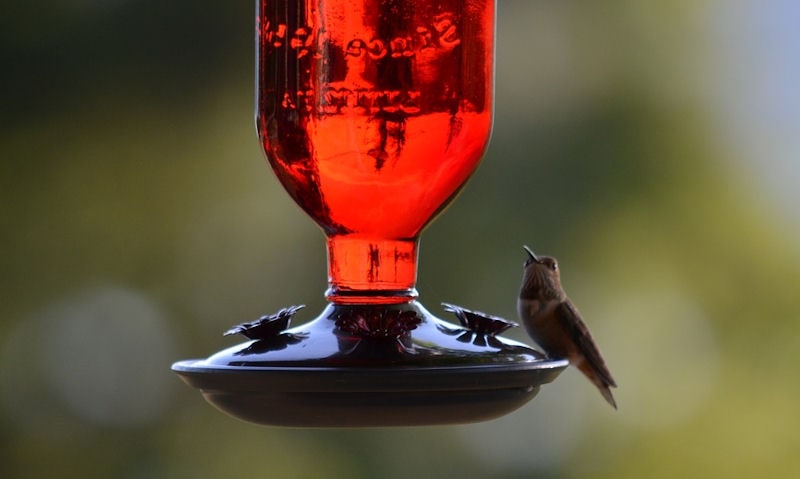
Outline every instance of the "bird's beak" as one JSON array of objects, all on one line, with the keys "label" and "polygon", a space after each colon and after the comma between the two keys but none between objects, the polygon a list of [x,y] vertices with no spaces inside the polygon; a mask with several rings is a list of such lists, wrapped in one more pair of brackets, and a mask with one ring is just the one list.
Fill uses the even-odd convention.
[{"label": "bird's beak", "polygon": [[530,260],[539,263],[540,261],[539,257],[527,246],[523,246],[523,247],[530,257]]}]

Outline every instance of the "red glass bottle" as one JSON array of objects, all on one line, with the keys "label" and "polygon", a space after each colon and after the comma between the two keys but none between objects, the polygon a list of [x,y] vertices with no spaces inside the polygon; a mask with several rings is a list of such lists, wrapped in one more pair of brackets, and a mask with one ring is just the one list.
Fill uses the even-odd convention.
[{"label": "red glass bottle", "polygon": [[280,182],[302,209],[320,225],[327,236],[329,287],[326,297],[336,303],[399,303],[415,299],[418,236],[425,225],[450,202],[478,165],[490,136],[493,108],[494,0],[258,0],[257,128],[263,149]]}]

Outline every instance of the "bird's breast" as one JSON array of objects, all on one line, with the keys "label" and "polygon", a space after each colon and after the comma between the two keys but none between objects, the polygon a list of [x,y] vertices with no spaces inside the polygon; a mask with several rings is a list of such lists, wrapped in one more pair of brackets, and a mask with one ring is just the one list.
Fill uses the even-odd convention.
[{"label": "bird's breast", "polygon": [[562,353],[565,348],[563,346],[563,333],[556,315],[557,302],[551,301],[547,301],[518,299],[518,311],[520,318],[527,333],[548,353]]}]

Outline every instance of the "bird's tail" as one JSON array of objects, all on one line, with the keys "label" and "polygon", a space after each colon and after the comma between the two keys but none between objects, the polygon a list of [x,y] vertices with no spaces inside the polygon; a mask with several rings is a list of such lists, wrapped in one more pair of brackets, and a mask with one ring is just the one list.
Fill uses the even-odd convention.
[{"label": "bird's tail", "polygon": [[610,378],[605,378],[599,374],[597,372],[588,361],[582,361],[577,367],[598,389],[607,402],[616,410],[617,409],[617,405],[610,388],[612,387],[616,387],[616,383],[613,380],[609,381]]}]

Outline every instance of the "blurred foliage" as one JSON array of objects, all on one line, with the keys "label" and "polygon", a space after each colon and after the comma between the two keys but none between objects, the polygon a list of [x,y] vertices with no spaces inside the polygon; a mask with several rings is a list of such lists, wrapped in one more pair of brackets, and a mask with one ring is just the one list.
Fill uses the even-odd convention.
[{"label": "blurred foliage", "polygon": [[493,422],[468,426],[385,430],[295,430],[252,426],[218,413],[168,371],[169,361],[206,355],[229,343],[219,335],[228,326],[295,302],[321,309],[325,275],[322,233],[291,202],[264,163],[252,127],[252,2],[120,0],[45,0],[4,6],[0,21],[0,315],[0,477],[232,477],[254,472],[279,477],[405,477],[419,470],[430,476],[515,477],[789,477],[800,472],[797,354],[800,349],[800,228],[793,207],[777,202],[761,150],[741,145],[772,144],[763,155],[786,158],[789,185],[797,176],[797,137],[750,141],[770,119],[742,106],[735,120],[720,104],[758,103],[761,92],[745,80],[727,76],[733,58],[744,71],[759,32],[756,11],[772,12],[768,19],[799,13],[788,1],[564,2],[500,1],[498,18],[497,111],[493,141],[482,166],[454,205],[426,230],[422,241],[419,290],[431,311],[444,300],[513,318],[524,243],[561,259],[565,286],[586,317],[618,381],[620,410],[612,413],[579,374],[569,370],[520,411]]}]

